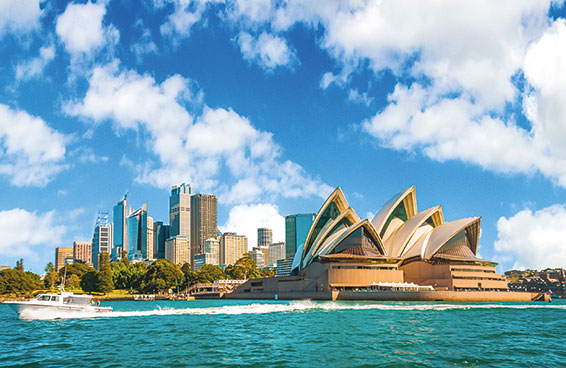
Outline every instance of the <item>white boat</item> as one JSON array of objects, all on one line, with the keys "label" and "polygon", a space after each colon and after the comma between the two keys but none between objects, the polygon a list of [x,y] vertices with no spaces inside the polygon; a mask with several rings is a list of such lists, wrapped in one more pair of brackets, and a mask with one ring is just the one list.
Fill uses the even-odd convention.
[{"label": "white boat", "polygon": [[8,305],[23,319],[43,319],[66,318],[71,318],[81,316],[95,316],[112,311],[112,307],[103,307],[99,306],[99,302],[95,304],[92,299],[92,296],[75,294],[61,290],[58,294],[39,294],[33,300],[25,301],[3,302]]}]

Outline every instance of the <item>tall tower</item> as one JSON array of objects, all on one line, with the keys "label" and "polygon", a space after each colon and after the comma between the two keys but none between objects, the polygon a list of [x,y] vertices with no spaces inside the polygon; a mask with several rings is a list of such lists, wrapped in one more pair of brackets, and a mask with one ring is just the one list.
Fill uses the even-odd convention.
[{"label": "tall tower", "polygon": [[103,212],[99,211],[97,218],[93,235],[92,244],[92,254],[91,256],[94,267],[98,270],[98,264],[100,259],[100,255],[104,252],[111,254],[113,245],[113,237],[112,233],[113,227],[111,223],[109,223],[109,216],[108,212]]},{"label": "tall tower", "polygon": [[113,208],[113,225],[114,223],[113,240],[114,247],[112,250],[112,259],[121,259],[122,256],[122,252],[128,249],[127,222],[128,211],[127,202],[127,198],[128,194],[126,193],[123,199],[119,202]]},{"label": "tall tower", "polygon": [[266,247],[272,244],[273,237],[272,233],[272,229],[266,228],[258,228],[257,231],[258,235],[257,242],[257,246],[260,247]]},{"label": "tall tower", "polygon": [[204,247],[206,239],[215,238],[217,234],[217,200],[215,195],[203,194],[196,194],[191,197],[191,233],[190,237],[191,255],[191,260],[194,255],[204,253]]},{"label": "tall tower", "polygon": [[154,259],[154,244],[153,233],[154,231],[153,218],[147,215],[147,202],[142,207],[127,217],[128,239],[128,257],[130,260],[143,259]]},{"label": "tall tower", "polygon": [[285,238],[285,244],[286,258],[293,258],[297,250],[305,241],[315,216],[314,212],[307,214],[298,214],[286,216],[285,221],[285,229],[286,233]]},{"label": "tall tower", "polygon": [[172,187],[169,202],[170,230],[170,237],[179,236],[184,236],[190,238],[191,212],[191,186],[184,183],[180,185]]}]

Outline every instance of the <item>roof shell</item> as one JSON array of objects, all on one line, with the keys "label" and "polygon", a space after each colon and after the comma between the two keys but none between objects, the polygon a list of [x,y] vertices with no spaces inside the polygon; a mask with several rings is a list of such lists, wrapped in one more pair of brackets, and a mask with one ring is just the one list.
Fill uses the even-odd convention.
[{"label": "roof shell", "polygon": [[387,221],[393,212],[402,201],[404,203],[407,214],[408,220],[416,214],[417,207],[415,191],[415,186],[411,186],[411,187],[404,190],[399,193],[389,200],[382,208],[373,218],[372,223],[376,230],[378,234],[381,234]]}]

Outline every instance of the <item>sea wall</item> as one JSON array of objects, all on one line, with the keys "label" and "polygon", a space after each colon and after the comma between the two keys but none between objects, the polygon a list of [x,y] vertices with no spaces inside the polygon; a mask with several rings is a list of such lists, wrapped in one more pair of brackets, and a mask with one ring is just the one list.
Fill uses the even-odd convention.
[{"label": "sea wall", "polygon": [[550,295],[548,294],[526,292],[490,291],[378,291],[374,292],[360,291],[342,291],[320,292],[285,292],[281,293],[265,292],[249,292],[243,293],[235,292],[223,295],[227,299],[262,299],[272,300],[276,299],[285,300],[298,300],[302,299],[321,300],[346,300],[369,301],[373,300],[380,301],[439,301],[462,302],[520,302],[543,301],[550,301]]}]

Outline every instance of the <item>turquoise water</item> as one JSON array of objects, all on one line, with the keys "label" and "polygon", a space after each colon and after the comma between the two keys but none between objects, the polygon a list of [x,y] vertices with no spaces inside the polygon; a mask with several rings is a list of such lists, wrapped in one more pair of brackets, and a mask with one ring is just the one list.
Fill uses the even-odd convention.
[{"label": "turquoise water", "polygon": [[566,302],[520,304],[410,303],[280,301],[239,301],[212,300],[180,302],[106,302],[116,310],[106,317],[47,320],[19,320],[8,306],[0,305],[0,367],[135,367],[254,366],[294,367],[345,366],[422,367],[560,367],[566,365]]}]

